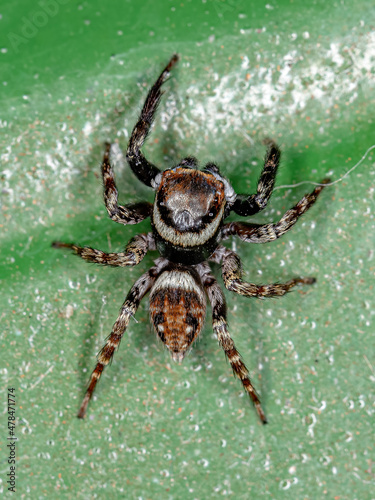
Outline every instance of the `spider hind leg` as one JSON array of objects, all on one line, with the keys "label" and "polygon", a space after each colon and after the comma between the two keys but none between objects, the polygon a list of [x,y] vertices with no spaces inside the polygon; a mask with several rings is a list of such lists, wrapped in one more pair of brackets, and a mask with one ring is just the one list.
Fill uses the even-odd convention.
[{"label": "spider hind leg", "polygon": [[80,418],[84,418],[87,410],[88,405],[91,399],[96,386],[105,367],[112,361],[115,351],[119,347],[122,337],[128,326],[130,319],[135,313],[142,299],[152,286],[159,272],[164,259],[157,259],[156,266],[152,268],[138,279],[129,292],[121,309],[118,317],[112,328],[111,334],[109,335],[105,344],[97,356],[98,361],[94,370],[92,373],[87,390],[77,415]]},{"label": "spider hind leg", "polygon": [[260,400],[254,387],[250,379],[248,371],[229,333],[226,315],[226,304],[224,295],[218,283],[211,273],[208,264],[199,265],[202,281],[212,307],[212,320],[213,328],[217,336],[219,343],[223,349],[226,356],[231,365],[233,372],[240,380],[245,390],[251,399],[260,419],[263,424],[267,424],[267,419],[261,405]]}]

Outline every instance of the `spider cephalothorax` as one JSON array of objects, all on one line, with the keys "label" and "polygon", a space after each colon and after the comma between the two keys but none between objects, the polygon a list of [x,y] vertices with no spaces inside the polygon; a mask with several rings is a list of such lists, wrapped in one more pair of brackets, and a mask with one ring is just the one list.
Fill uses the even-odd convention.
[{"label": "spider cephalothorax", "polygon": [[215,262],[221,265],[223,282],[227,289],[248,297],[270,297],[283,295],[298,284],[313,284],[315,278],[294,278],[284,284],[256,285],[241,280],[241,261],[235,253],[219,243],[232,235],[251,243],[264,243],[275,240],[287,232],[315,202],[328,178],[310,194],[305,196],[276,223],[260,225],[243,222],[225,223],[225,219],[232,211],[241,216],[251,216],[265,208],[272,193],[281,152],[273,141],[268,140],[264,167],[257,186],[257,193],[252,195],[236,194],[228,180],[222,177],[217,166],[211,162],[199,171],[196,158],[186,157],[175,167],[162,172],[154,165],[148,162],[140,150],[149,132],[161,95],[161,88],[179,57],[174,55],[149,92],[140,116],[129,141],[127,159],[132,170],[139,180],[156,191],[154,204],[143,202],[122,206],[118,204],[118,194],[110,161],[110,144],[106,145],[102,168],[104,188],[104,200],[110,219],[122,224],[134,224],[151,217],[152,232],[136,235],[127,245],[124,252],[108,253],[88,247],[56,242],[52,246],[70,249],[87,261],[118,267],[137,265],[149,250],[157,250],[160,255],[149,270],[136,281],[127,296],[105,345],[98,355],[98,360],[78,414],[80,418],[84,417],[97,382],[104,368],[111,360],[129,323],[143,297],[150,291],[150,316],[156,332],[175,360],[180,362],[202,329],[206,310],[206,295],[211,303],[213,328],[234,372],[251,398],[262,422],[266,424],[266,418],[246,368],[229,334],[226,317],[226,305],[223,293],[211,271],[208,262]]},{"label": "spider cephalothorax", "polygon": [[207,259],[218,246],[220,239],[220,231],[223,220],[226,202],[223,183],[210,173],[180,166],[171,170],[167,170],[163,173],[157,188],[152,218],[152,222],[157,248],[162,256],[174,262],[189,264],[197,264]]}]

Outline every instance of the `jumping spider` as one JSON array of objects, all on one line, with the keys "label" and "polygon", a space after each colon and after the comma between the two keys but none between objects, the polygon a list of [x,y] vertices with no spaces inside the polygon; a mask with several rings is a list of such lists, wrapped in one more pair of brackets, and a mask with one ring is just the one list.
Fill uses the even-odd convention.
[{"label": "jumping spider", "polygon": [[209,163],[200,171],[195,157],[186,157],[175,167],[161,171],[144,157],[140,150],[148,135],[162,94],[161,88],[179,57],[174,54],[148,94],[138,121],[132,133],[127,150],[127,161],[137,178],[156,192],[154,204],[143,202],[122,206],[118,204],[118,193],[110,160],[110,144],[107,143],[101,170],[104,184],[104,200],[110,219],[121,224],[137,224],[147,217],[151,218],[152,232],[136,235],[127,245],[123,253],[107,253],[92,248],[57,242],[52,243],[54,247],[70,249],[87,261],[115,267],[134,266],[139,264],[149,250],[157,250],[160,255],[149,270],[138,279],[129,292],[104,346],[98,355],[98,362],[91,376],[88,388],[77,416],[83,418],[97,383],[105,366],[109,364],[130,321],[144,296],[150,291],[150,314],[156,333],[169,350],[173,359],[181,362],[192,343],[199,335],[204,322],[206,306],[205,294],[207,294],[212,310],[213,328],[235,374],[239,378],[254,404],[261,421],[267,422],[257,394],[250,380],[248,371],[240,356],[228,331],[224,295],[207,262],[221,263],[222,276],[226,289],[248,297],[271,297],[284,295],[297,284],[313,284],[314,278],[294,278],[283,284],[258,285],[242,281],[240,257],[219,243],[233,235],[248,243],[266,243],[277,239],[291,229],[297,221],[315,202],[328,178],[310,194],[306,195],[276,223],[260,225],[243,222],[223,223],[232,211],[241,216],[252,216],[265,208],[272,193],[281,152],[273,141],[269,141],[264,166],[254,195],[236,194],[228,180],[223,177],[215,164]]}]

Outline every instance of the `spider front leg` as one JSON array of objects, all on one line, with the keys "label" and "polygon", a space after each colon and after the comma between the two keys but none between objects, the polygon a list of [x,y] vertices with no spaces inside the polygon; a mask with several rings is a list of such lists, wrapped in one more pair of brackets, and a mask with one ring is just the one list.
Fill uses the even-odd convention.
[{"label": "spider front leg", "polygon": [[233,341],[228,331],[228,327],[226,317],[226,304],[224,295],[218,283],[211,273],[209,267],[204,264],[199,265],[201,278],[212,307],[212,314],[213,328],[217,336],[218,340],[226,355],[230,363],[234,373],[240,380],[244,388],[252,400],[259,417],[262,423],[266,424],[267,420],[258,396],[252,383],[249,377],[249,373],[237,350]]},{"label": "spider front leg", "polygon": [[246,282],[241,279],[242,274],[240,258],[234,252],[220,245],[210,259],[210,260],[222,264],[222,275],[225,287],[229,290],[244,296],[251,297],[273,297],[285,295],[289,290],[299,284],[311,284],[315,283],[316,279],[311,277],[303,278],[301,277],[289,280],[287,283],[283,284],[275,283],[277,284],[259,285]]},{"label": "spider front leg", "polygon": [[81,247],[74,244],[69,244],[57,241],[52,243],[53,248],[65,248],[73,250],[75,254],[79,256],[83,259],[94,263],[116,267],[134,266],[139,264],[146,254],[148,250],[155,250],[156,248],[154,238],[151,232],[147,234],[140,234],[131,239],[125,248],[125,252],[115,253],[106,253],[100,250],[94,249],[90,247]]},{"label": "spider front leg", "polygon": [[126,157],[131,168],[139,180],[148,186],[152,187],[153,181],[160,171],[157,167],[146,160],[140,150],[144,143],[150,130],[156,111],[162,95],[161,87],[168,77],[172,68],[178,62],[178,57],[175,53],[149,92],[145,102],[139,119],[133,130],[129,143]]},{"label": "spider front leg", "polygon": [[265,208],[269,200],[273,190],[280,159],[281,153],[277,145],[271,140],[267,140],[268,149],[265,158],[263,170],[259,179],[257,189],[257,193],[252,195],[247,195],[241,194],[237,195],[235,203],[231,208],[235,213],[241,216],[249,216],[257,213]]},{"label": "spider front leg", "polygon": [[114,173],[110,163],[110,143],[106,143],[106,149],[105,151],[101,169],[104,187],[104,202],[110,218],[114,221],[125,225],[130,224],[137,224],[152,214],[152,204],[148,202],[142,202],[131,204],[124,206],[118,205],[118,193],[115,182]]},{"label": "spider front leg", "polygon": [[131,317],[135,315],[141,300],[150,289],[158,276],[163,265],[164,259],[158,259],[156,262],[157,265],[153,267],[139,278],[133,286],[128,294],[122,307],[120,313],[104,346],[97,356],[98,362],[91,376],[87,390],[77,416],[84,419],[88,405],[98,381],[104,369],[111,361],[116,350],[119,346],[122,337],[129,323]]}]

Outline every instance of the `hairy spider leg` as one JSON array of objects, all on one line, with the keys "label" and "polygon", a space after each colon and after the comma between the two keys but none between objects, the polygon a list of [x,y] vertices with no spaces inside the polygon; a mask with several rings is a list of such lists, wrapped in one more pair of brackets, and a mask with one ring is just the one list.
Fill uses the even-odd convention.
[{"label": "hairy spider leg", "polygon": [[[156,265],[138,279],[129,292],[121,309],[118,317],[112,328],[112,332],[108,337],[106,343],[97,356],[98,361],[94,370],[92,373],[87,390],[77,416],[84,419],[88,405],[98,381],[105,367],[109,364],[113,357],[115,350],[119,347],[121,339],[129,323],[130,319],[135,313],[142,299],[151,288],[160,271],[160,265]],[[165,259],[157,259],[159,262]]]},{"label": "hairy spider leg", "polygon": [[256,194],[249,195],[241,194],[237,195],[236,200],[231,209],[232,211],[241,216],[249,216],[257,213],[265,208],[271,196],[274,187],[277,171],[279,165],[281,153],[279,147],[271,140],[269,139],[265,141],[268,147],[262,172],[258,182]]},{"label": "hairy spider leg", "polygon": [[290,280],[286,283],[282,284],[281,283],[262,285],[257,285],[252,283],[246,282],[241,279],[242,274],[241,263],[240,259],[237,254],[223,246],[220,246],[209,260],[222,264],[222,275],[225,286],[227,289],[241,295],[248,297],[273,297],[285,295],[292,288],[299,284],[310,285],[315,283],[316,279],[311,277],[304,278],[300,277]]},{"label": "hairy spider leg", "polygon": [[110,218],[114,221],[125,225],[130,224],[136,224],[140,222],[151,215],[152,211],[152,204],[148,202],[140,202],[124,206],[118,205],[118,192],[115,181],[114,173],[110,163],[110,143],[105,143],[106,148],[104,155],[101,169],[103,181],[104,189],[103,195],[106,208]]},{"label": "hairy spider leg", "polygon": [[87,261],[103,265],[115,267],[119,267],[134,266],[140,263],[146,254],[148,250],[156,250],[154,238],[152,233],[136,235],[130,240],[126,247],[124,252],[114,253],[106,253],[100,250],[94,249],[90,247],[81,247],[74,244],[70,244],[56,241],[51,244],[55,248],[65,248],[73,250],[75,254]]},{"label": "hairy spider leg", "polygon": [[178,62],[178,55],[174,54],[151,89],[148,94],[138,121],[133,130],[129,143],[126,156],[129,164],[132,170],[139,180],[148,186],[152,187],[152,182],[160,171],[156,166],[146,160],[140,150],[144,143],[147,137],[154,119],[155,114],[162,95],[161,87],[168,77],[172,68]]},{"label": "hairy spider leg", "polygon": [[227,358],[230,363],[234,373],[240,380],[244,388],[252,400],[259,417],[263,424],[267,423],[266,417],[261,405],[260,400],[249,377],[249,373],[236,348],[234,342],[229,333],[226,317],[226,304],[224,295],[218,283],[211,273],[208,264],[201,264],[196,268],[200,268],[200,275],[212,308],[212,316],[213,328],[217,336],[219,342],[224,351]]},{"label": "hairy spider leg", "polygon": [[[242,222],[232,222],[224,225],[222,229],[222,238],[225,239],[231,235],[235,235],[245,242],[256,243],[266,243],[278,239],[291,229],[302,215],[315,203],[319,195],[325,186],[317,186],[312,193],[306,195],[292,208],[286,212],[279,222],[261,225]],[[322,184],[327,184],[332,182],[327,178],[322,181]]]}]

